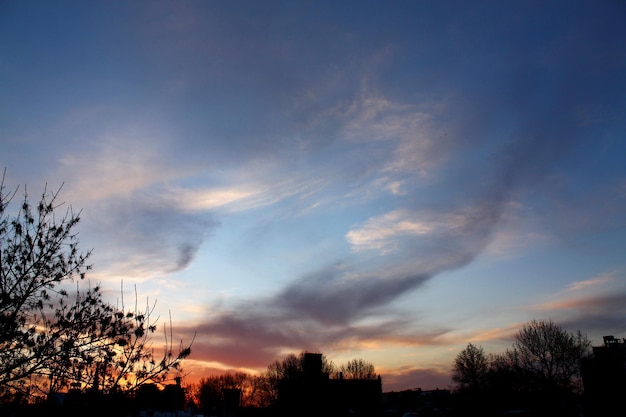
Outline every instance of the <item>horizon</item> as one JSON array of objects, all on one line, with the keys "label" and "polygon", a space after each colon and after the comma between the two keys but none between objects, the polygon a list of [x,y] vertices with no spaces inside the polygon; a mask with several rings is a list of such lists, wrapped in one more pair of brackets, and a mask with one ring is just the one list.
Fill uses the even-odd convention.
[{"label": "horizon", "polygon": [[175,340],[190,340],[196,334],[191,356],[182,363],[189,381],[228,371],[260,372],[289,353],[321,352],[337,365],[357,357],[374,364],[386,391],[448,389],[453,358],[470,342],[496,354],[509,347],[523,322],[550,319],[570,332],[581,330],[597,346],[605,335],[626,338],[626,140],[626,41],[626,6],[620,1],[599,2],[436,2],[228,2],[3,2],[0,6],[0,151],[7,189],[27,190],[32,201],[44,191],[61,189],[60,200],[80,213],[80,249],[93,251],[88,281],[101,284],[108,301],[134,300],[135,287],[141,303],[156,304],[161,327],[171,315]]}]

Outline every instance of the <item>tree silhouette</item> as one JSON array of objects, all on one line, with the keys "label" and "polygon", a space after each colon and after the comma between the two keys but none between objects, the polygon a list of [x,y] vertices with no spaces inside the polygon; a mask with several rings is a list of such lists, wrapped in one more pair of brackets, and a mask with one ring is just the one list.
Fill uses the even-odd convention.
[{"label": "tree silhouette", "polygon": [[[191,344],[185,345],[181,342],[175,351],[171,332],[172,328],[171,319],[168,327],[164,325],[164,335],[165,341],[162,355],[155,352],[152,340],[153,335],[157,330],[156,320],[152,318],[154,308],[156,304],[150,305],[146,302],[145,310],[140,311],[136,300],[133,309],[125,309],[124,305],[117,309],[92,297],[90,307],[108,312],[98,323],[81,321],[76,331],[86,341],[77,346],[71,345],[59,350],[59,355],[67,359],[57,362],[56,368],[64,369],[67,375],[66,380],[86,390],[101,390],[109,392],[132,392],[147,383],[161,383],[168,379],[170,371],[180,371],[181,362],[191,353]],[[70,335],[69,340],[78,340]]]},{"label": "tree silhouette", "polygon": [[453,379],[459,386],[457,393],[457,407],[465,411],[469,410],[473,413],[495,413],[505,408],[522,406],[542,415],[575,415],[579,380],[582,359],[589,353],[590,341],[580,332],[570,333],[549,320],[539,321],[533,320],[523,325],[517,334],[512,347],[503,353],[486,356],[482,348],[469,344],[456,358],[453,365]]},{"label": "tree silhouette", "polygon": [[85,271],[90,267],[86,263],[91,252],[79,253],[78,248],[78,239],[73,229],[80,219],[79,213],[74,213],[70,206],[61,217],[54,216],[61,206],[57,200],[58,192],[48,195],[45,190],[36,207],[31,207],[26,190],[17,212],[9,216],[9,206],[18,191],[5,194],[4,175],[0,188],[0,394],[28,391],[27,380],[31,375],[47,369],[52,362],[67,330],[73,326],[65,320],[56,321],[54,311],[57,306],[62,305],[68,294],[61,284],[79,277],[84,279]]},{"label": "tree silhouette", "polygon": [[367,380],[376,379],[377,377],[373,363],[372,363],[360,358],[355,358],[341,365],[339,369],[344,378],[349,379]]},{"label": "tree silhouette", "polygon": [[[297,357],[295,354],[289,354],[281,360],[277,360],[269,365],[263,377],[265,381],[264,388],[267,403],[275,403],[278,398],[278,390],[279,386],[282,382],[297,379],[303,374],[305,366],[305,352],[301,352]],[[322,355],[322,367],[321,371],[330,375],[335,373],[335,365],[324,355]]]},{"label": "tree silhouette", "polygon": [[263,394],[261,377],[242,372],[236,372],[209,376],[201,379],[199,383],[191,387],[191,398],[197,406],[199,410],[208,415],[218,415],[224,410],[219,410],[224,400],[224,391],[231,389],[239,390],[241,395],[240,402],[240,407],[256,407],[261,408],[270,405],[266,400]]},{"label": "tree silhouette", "polygon": [[[151,316],[154,307],[139,311],[135,302],[135,309],[116,308],[104,301],[98,285],[81,291],[79,283],[91,267],[86,263],[92,251],[81,253],[78,248],[78,237],[74,230],[80,219],[80,212],[76,213],[69,206],[59,215],[63,204],[58,201],[60,189],[50,194],[45,188],[36,206],[31,205],[25,188],[23,199],[17,209],[11,212],[10,205],[15,198],[19,189],[6,194],[3,175],[0,191],[0,398],[5,399],[48,394],[71,386],[82,389],[132,390],[145,383],[163,381],[170,370],[178,369],[181,361],[190,354],[190,345],[180,345],[175,353],[171,335],[166,332],[163,356],[154,353],[151,335],[157,330],[156,321]],[[70,293],[70,282],[76,282],[76,293]]]},{"label": "tree silhouette", "polygon": [[573,389],[580,374],[581,359],[589,353],[591,344],[588,338],[579,331],[575,334],[568,332],[549,320],[539,321],[534,320],[523,325],[518,333],[513,347],[514,363],[529,375],[534,377],[536,383],[543,389],[551,390],[555,389],[567,391]]},{"label": "tree silhouette", "polygon": [[475,390],[483,388],[486,382],[486,379],[489,368],[489,361],[482,347],[473,345],[472,343],[468,343],[467,347],[457,355],[454,361],[452,379],[458,384],[460,389],[466,389]]}]

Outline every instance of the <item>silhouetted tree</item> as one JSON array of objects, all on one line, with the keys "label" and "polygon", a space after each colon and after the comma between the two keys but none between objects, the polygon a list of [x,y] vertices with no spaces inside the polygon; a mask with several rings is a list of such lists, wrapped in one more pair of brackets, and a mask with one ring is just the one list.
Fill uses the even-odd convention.
[{"label": "silhouetted tree", "polygon": [[222,399],[222,389],[225,388],[222,376],[211,376],[206,378],[201,379],[197,386],[193,391],[194,402],[197,404],[199,411],[207,415],[219,415],[219,409]]},{"label": "silhouetted tree", "polygon": [[343,364],[339,368],[339,370],[342,374],[344,378],[348,379],[352,379],[367,380],[376,379],[377,377],[373,363],[364,360],[360,358],[355,358]]},{"label": "silhouetted tree", "polygon": [[538,321],[534,320],[523,325],[516,337],[513,348],[512,357],[512,362],[529,376],[533,377],[539,389],[571,391],[574,387],[580,374],[581,360],[589,353],[591,344],[588,338],[579,331],[575,333],[570,333],[558,326],[550,320]]},{"label": "silhouetted tree", "polygon": [[467,347],[459,353],[455,359],[453,366],[452,380],[457,383],[460,389],[468,389],[473,390],[482,389],[486,383],[489,366],[489,361],[482,347],[473,345],[472,343],[468,343]]},{"label": "silhouetted tree", "polygon": [[488,390],[506,393],[518,393],[528,391],[528,378],[524,370],[519,367],[519,362],[517,358],[517,351],[508,349],[503,353],[490,355],[489,360],[489,367],[487,377]]},{"label": "silhouetted tree", "polygon": [[265,402],[261,388],[261,378],[244,372],[237,372],[211,376],[201,379],[191,390],[191,398],[198,407],[199,410],[208,415],[219,415],[221,406],[224,398],[224,390],[234,389],[239,390],[241,394],[240,401],[240,407],[257,407],[261,408],[270,405]]},{"label": "silhouetted tree", "polygon": [[54,334],[54,345],[51,345],[50,362],[43,368],[38,371],[33,377],[41,383],[31,384],[31,389],[37,389],[46,394],[60,391],[72,383],[74,387],[98,389],[100,376],[97,367],[102,357],[112,356],[115,348],[115,340],[114,336],[121,333],[126,325],[123,320],[116,320],[113,309],[110,305],[104,302],[99,287],[89,288],[83,292],[79,291],[78,286],[73,302],[66,302],[65,298],[58,299],[50,318],[44,321],[49,334]]},{"label": "silhouetted tree", "polygon": [[4,176],[0,188],[0,394],[28,392],[28,381],[29,377],[48,368],[56,356],[58,344],[71,326],[64,323],[55,323],[54,310],[69,294],[60,285],[77,277],[84,278],[85,271],[90,268],[86,263],[91,252],[79,253],[78,248],[78,239],[72,228],[79,222],[79,213],[74,213],[70,206],[62,216],[54,215],[62,205],[57,201],[58,192],[49,194],[45,191],[35,208],[30,205],[26,191],[18,210],[11,214],[8,208],[18,191],[5,194]]},{"label": "silhouetted tree", "polygon": [[268,365],[266,374],[269,379],[278,381],[296,378],[303,370],[303,364],[302,357],[299,357],[294,354],[289,354],[281,360],[277,360],[269,365]]},{"label": "silhouetted tree", "polygon": [[6,400],[14,395],[30,396],[53,392],[71,385],[85,389],[132,389],[144,383],[162,381],[170,370],[177,369],[190,352],[190,346],[180,345],[178,352],[174,352],[171,335],[166,337],[163,357],[154,353],[150,335],[156,331],[156,326],[150,316],[152,308],[140,313],[136,307],[130,310],[116,308],[105,302],[98,286],[81,291],[79,284],[73,299],[66,284],[83,278],[90,267],[86,262],[91,252],[79,253],[77,235],[73,230],[81,218],[69,207],[59,217],[58,210],[64,205],[58,201],[59,191],[49,194],[45,189],[35,208],[29,203],[27,191],[18,208],[11,213],[10,206],[18,190],[5,194],[4,176],[0,186],[0,396]]},{"label": "silhouetted tree", "polygon": [[[83,338],[89,341],[87,350],[75,348],[69,351],[77,353],[69,360],[60,363],[71,375],[71,382],[77,383],[85,389],[100,389],[105,391],[130,392],[147,383],[161,383],[169,379],[170,371],[178,372],[182,361],[191,353],[191,344],[184,346],[182,340],[175,349],[173,341],[171,319],[168,327],[164,325],[164,343],[161,354],[155,352],[153,345],[153,335],[157,330],[157,325],[151,316],[156,304],[150,305],[146,302],[146,308],[140,312],[136,299],[133,309],[125,309],[123,303],[120,309],[105,305],[109,314],[100,323],[77,330],[84,332]],[[65,355],[66,349],[60,352]]]},{"label": "silhouetted tree", "polygon": [[[305,352],[301,352],[297,357],[295,354],[289,354],[281,360],[277,360],[269,365],[262,378],[264,378],[263,388],[266,401],[270,403],[275,403],[278,398],[278,387],[282,381],[297,379],[304,372],[305,356]],[[335,373],[335,365],[324,355],[322,355],[322,372],[329,374]]]},{"label": "silhouetted tree", "polygon": [[457,392],[457,407],[464,412],[481,413],[497,413],[504,409],[522,407],[530,410],[538,415],[576,415],[577,385],[582,360],[588,353],[590,346],[589,340],[579,332],[570,334],[551,321],[533,321],[523,324],[511,349],[507,349],[504,353],[486,356],[482,348],[469,344],[457,357],[453,366],[453,380],[458,383],[460,388]]}]

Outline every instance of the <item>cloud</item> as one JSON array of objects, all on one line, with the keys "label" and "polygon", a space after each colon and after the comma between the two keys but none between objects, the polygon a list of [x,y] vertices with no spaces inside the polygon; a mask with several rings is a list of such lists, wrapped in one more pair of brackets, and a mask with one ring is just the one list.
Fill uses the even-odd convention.
[{"label": "cloud", "polygon": [[445,329],[416,331],[408,321],[400,318],[379,319],[376,323],[363,322],[351,324],[334,324],[322,323],[293,314],[289,311],[277,307],[272,297],[262,304],[247,305],[243,302],[237,303],[232,310],[217,312],[205,321],[176,328],[177,333],[183,335],[183,339],[189,339],[193,333],[197,332],[193,353],[193,360],[219,363],[227,367],[243,366],[252,369],[263,369],[271,362],[289,352],[312,351],[321,351],[328,354],[375,348],[381,344],[387,346],[414,346],[436,344],[440,337],[448,331]]},{"label": "cloud", "polygon": [[460,210],[456,212],[438,213],[428,210],[417,211],[413,212],[402,209],[398,209],[381,216],[368,219],[363,226],[351,230],[346,234],[346,238],[352,246],[354,251],[371,250],[377,250],[383,254],[398,249],[398,239],[404,237],[421,237],[425,240],[442,237],[442,235],[451,235],[468,227],[470,222],[475,220],[477,213],[472,213],[472,209]]},{"label": "cloud", "polygon": [[618,314],[623,313],[626,308],[623,302],[626,298],[626,294],[617,293],[581,298],[573,298],[562,300],[552,301],[536,306],[536,309],[548,311],[565,310],[575,310],[591,314],[606,314],[612,311]]},{"label": "cloud", "polygon": [[510,341],[514,338],[520,327],[520,323],[515,323],[503,328],[493,328],[483,329],[466,333],[464,331],[462,336],[455,336],[457,342],[487,343],[492,342]]},{"label": "cloud", "polygon": [[128,195],[139,189],[143,189],[152,185],[175,178],[180,175],[179,171],[166,163],[163,157],[164,150],[160,149],[164,144],[157,140],[149,140],[139,132],[128,131],[118,136],[110,136],[94,140],[94,145],[87,149],[68,153],[61,158],[58,170],[54,177],[64,179],[68,184],[66,197],[76,204],[86,205],[92,202],[102,201]]},{"label": "cloud", "polygon": [[559,322],[563,327],[571,331],[580,331],[587,334],[591,338],[594,345],[601,343],[601,337],[607,335],[623,335],[626,331],[626,309],[624,306],[626,302],[626,295],[622,294],[597,300],[596,302],[565,317]]},{"label": "cloud", "polygon": [[376,308],[385,305],[410,289],[416,288],[431,277],[427,275],[413,275],[401,277],[391,277],[379,278],[375,277],[351,278],[343,276],[336,267],[330,267],[307,276],[289,285],[278,294],[276,302],[294,315],[305,318],[311,318],[325,324],[345,323],[362,317]]},{"label": "cloud", "polygon": [[553,301],[535,306],[535,310],[548,313],[553,317],[558,317],[558,323],[570,331],[580,330],[587,333],[592,333],[592,337],[599,337],[608,334],[618,334],[626,332],[626,293],[622,288],[610,294],[605,293],[586,297],[582,296]]},{"label": "cloud", "polygon": [[234,187],[232,188],[222,187],[220,188],[197,190],[185,189],[171,190],[175,196],[171,199],[180,200],[184,209],[190,211],[202,211],[213,210],[233,205],[240,206],[242,202],[250,199],[258,195],[259,191],[250,190],[242,187]]},{"label": "cloud", "polygon": [[192,262],[197,251],[203,242],[219,224],[209,213],[187,213],[167,199],[161,198],[156,194],[138,192],[128,196],[120,196],[103,203],[86,208],[85,231],[87,238],[98,239],[98,246],[93,259],[97,264],[96,275],[114,277],[118,280],[120,276],[131,279],[143,279],[167,274],[184,269]]},{"label": "cloud", "polygon": [[195,187],[184,188],[180,186],[170,186],[164,191],[164,195],[170,200],[177,203],[181,209],[187,212],[212,212],[232,214],[261,208],[278,204],[292,197],[302,200],[307,200],[314,197],[320,186],[320,182],[316,179],[304,179],[299,176],[293,176],[287,179],[274,179],[282,177],[280,172],[257,171],[249,168],[244,176],[233,173],[233,178],[225,179],[217,178],[216,182],[224,185],[203,188]]},{"label": "cloud", "polygon": [[610,273],[594,277],[588,280],[573,282],[567,287],[566,291],[571,291],[576,292],[585,290],[606,284],[615,280],[615,277]]}]

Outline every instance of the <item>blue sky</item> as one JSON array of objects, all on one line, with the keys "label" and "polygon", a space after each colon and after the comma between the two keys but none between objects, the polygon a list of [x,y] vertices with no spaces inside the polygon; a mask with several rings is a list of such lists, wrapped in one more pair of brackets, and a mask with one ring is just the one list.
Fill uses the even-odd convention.
[{"label": "blue sky", "polygon": [[571,331],[582,330],[597,344],[607,333],[626,338],[626,118],[626,7],[622,2],[462,1],[202,2],[198,1],[6,2],[0,4],[0,161],[7,170],[6,186],[27,185],[30,195],[63,185],[62,200],[83,211],[79,230],[84,250],[93,248],[91,282],[101,282],[113,301],[121,289],[155,300],[162,319],[171,314],[179,338],[198,332],[187,367],[190,381],[210,373],[231,370],[259,371],[288,352],[321,351],[338,364],[358,356],[374,363],[383,377],[384,390],[449,386],[451,362],[469,341],[495,354],[509,347],[522,322],[550,318]]}]

